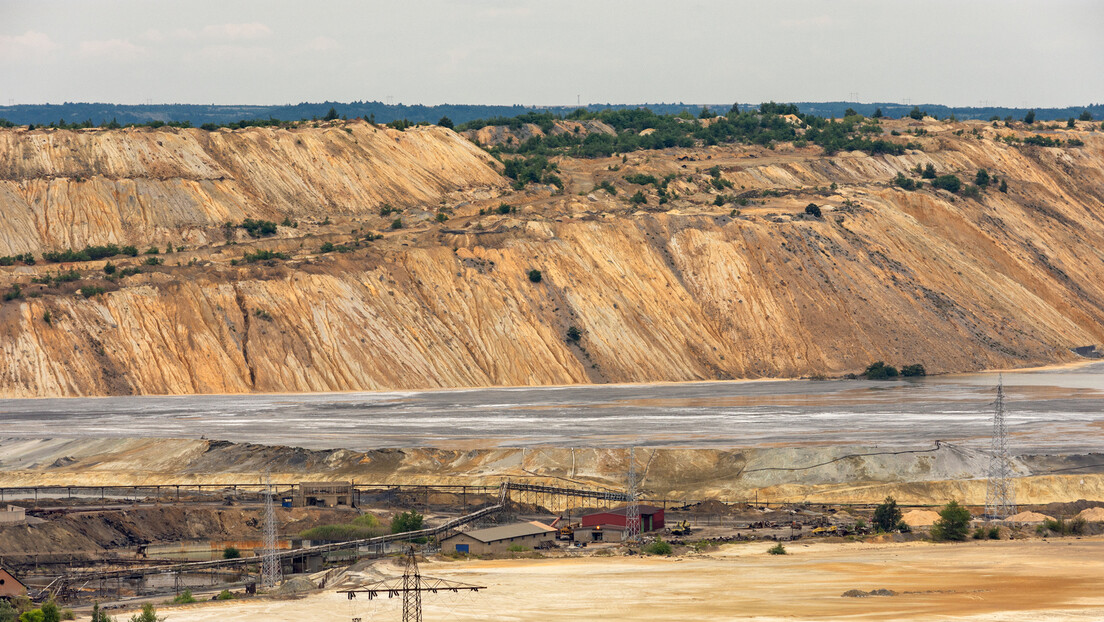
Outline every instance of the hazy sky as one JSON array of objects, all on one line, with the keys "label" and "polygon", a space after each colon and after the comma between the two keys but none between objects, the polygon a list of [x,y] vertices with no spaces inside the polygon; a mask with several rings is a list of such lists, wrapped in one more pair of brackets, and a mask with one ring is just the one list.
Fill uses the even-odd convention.
[{"label": "hazy sky", "polygon": [[1097,0],[904,1],[812,0],[801,1],[645,0],[488,0],[326,1],[0,0],[0,104],[76,101],[282,104],[326,100],[373,100],[412,103],[573,104],[580,95],[582,103],[819,101],[848,99],[957,105],[1062,106],[1104,102],[1104,2]]}]

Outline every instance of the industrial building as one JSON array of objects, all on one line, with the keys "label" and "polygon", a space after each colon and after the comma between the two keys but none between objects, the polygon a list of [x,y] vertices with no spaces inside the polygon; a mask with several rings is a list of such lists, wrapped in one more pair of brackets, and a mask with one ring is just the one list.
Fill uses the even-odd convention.
[{"label": "industrial building", "polygon": [[[625,536],[627,519],[626,515],[627,507],[585,515],[581,519],[579,527],[574,529],[574,539],[578,542],[613,541],[622,541]],[[643,533],[664,529],[664,510],[654,506],[638,505],[641,525],[640,530]]]},{"label": "industrial building", "polygon": [[535,548],[546,542],[551,544],[555,541],[557,530],[536,520],[458,533],[443,539],[441,543],[441,551],[475,554],[502,553],[507,552],[510,546],[517,545]]},{"label": "industrial building", "polygon": [[0,509],[0,525],[23,524],[26,520],[25,508],[12,505],[8,505],[6,509]]},{"label": "industrial building", "polygon": [[353,489],[352,482],[301,482],[294,498],[294,507],[334,507],[342,505],[353,506]]},{"label": "industrial building", "polygon": [[26,587],[16,578],[9,572],[3,568],[0,568],[0,599],[11,599],[18,596],[26,595],[27,591]]}]

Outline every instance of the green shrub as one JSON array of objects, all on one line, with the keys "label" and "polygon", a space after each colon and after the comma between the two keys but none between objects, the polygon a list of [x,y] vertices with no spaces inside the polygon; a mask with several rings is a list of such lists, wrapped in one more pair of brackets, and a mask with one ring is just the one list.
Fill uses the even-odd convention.
[{"label": "green shrub", "polygon": [[922,169],[921,176],[924,179],[935,179],[937,175],[933,163],[929,163]]},{"label": "green shrub", "polygon": [[91,297],[105,293],[106,290],[102,287],[96,286],[85,286],[80,289],[80,294],[86,298],[91,298]]},{"label": "green shrub", "polygon": [[975,540],[981,540],[986,538],[988,534],[987,529],[982,526],[978,526],[973,532],[971,537]]},{"label": "green shrub", "polygon": [[142,608],[142,613],[133,615],[128,622],[163,622],[165,618],[157,617],[155,606],[151,603],[145,603]]},{"label": "green shrub", "polygon": [[820,218],[822,215],[821,208],[814,203],[809,203],[805,208],[804,212],[808,215],[810,215],[816,218]]},{"label": "green shrub", "polygon": [[971,516],[968,510],[952,499],[940,512],[940,518],[933,525],[931,531],[932,538],[937,541],[964,541],[967,535]]},{"label": "green shrub", "polygon": [[772,555],[786,555],[787,552],[784,546],[780,541],[775,546],[771,547],[767,552]]},{"label": "green shrub", "polygon": [[496,210],[498,214],[503,215],[508,214],[515,210],[513,206],[507,203],[501,203]]},{"label": "green shrub", "polygon": [[321,253],[329,253],[335,251],[335,245],[330,242],[325,242],[320,246],[319,251]]},{"label": "green shrub", "polygon": [[630,197],[629,202],[632,204],[637,205],[646,204],[648,200],[641,190],[638,190]]},{"label": "green shrub", "polygon": [[246,231],[251,237],[256,238],[271,236],[277,233],[277,223],[270,221],[247,218],[238,226]]},{"label": "green shrub", "polygon": [[575,326],[571,325],[566,331],[567,339],[571,342],[578,343],[580,340],[582,335],[580,330]]},{"label": "green shrub", "polygon": [[999,527],[995,526],[991,526],[988,531],[988,538],[992,540],[1000,540],[1000,532]]},{"label": "green shrub", "polygon": [[542,280],[542,274],[540,270],[535,269],[531,269],[528,273],[528,278],[531,282],[536,283],[540,283]]},{"label": "green shrub", "polygon": [[507,547],[508,552],[516,553],[525,552],[531,550],[531,548],[520,544],[512,544]]},{"label": "green shrub", "polygon": [[893,366],[887,365],[882,361],[876,361],[867,367],[863,374],[867,379],[876,380],[883,380],[898,377],[898,370]]},{"label": "green shrub", "polygon": [[423,516],[414,511],[408,511],[397,515],[391,520],[391,533],[402,533],[421,530],[425,521]]},{"label": "green shrub", "polygon": [[906,190],[916,190],[919,184],[914,180],[899,172],[894,180],[894,184],[899,187]]},{"label": "green shrub", "polygon": [[617,196],[617,190],[615,186],[608,180],[604,180],[597,185],[595,189],[603,189],[612,196]]},{"label": "green shrub", "polygon": [[20,285],[17,283],[12,286],[12,287],[4,296],[4,301],[10,301],[19,299],[23,298],[23,293]]},{"label": "green shrub", "polygon": [[403,223],[401,218],[396,218],[390,223],[390,228],[395,230],[403,228]]},{"label": "green shrub", "polygon": [[228,546],[224,548],[223,555],[223,559],[236,559],[241,558],[241,553],[239,549],[233,546]]},{"label": "green shrub", "polygon": [[146,258],[144,264],[148,266],[155,266],[160,265],[164,262],[161,258],[155,256],[151,256]]},{"label": "green shrub", "polygon": [[915,377],[926,376],[926,370],[922,364],[910,364],[901,368],[901,375],[905,377]]},{"label": "green shrub", "polygon": [[980,199],[981,193],[980,189],[977,185],[967,184],[961,190],[961,195],[964,197],[973,199],[977,200]]},{"label": "green shrub", "polygon": [[228,590],[224,589],[214,598],[217,600],[230,600],[235,598],[234,594]]},{"label": "green shrub", "polygon": [[243,261],[250,263],[258,261],[277,260],[286,260],[291,258],[289,254],[281,252],[276,252],[264,249],[259,249],[252,253],[245,253],[242,258]]},{"label": "green shrub", "polygon": [[983,188],[988,186],[991,180],[989,173],[986,169],[982,168],[983,169],[979,169],[975,176],[975,184],[979,187]]},{"label": "green shrub", "polygon": [[657,184],[657,179],[652,175],[639,173],[626,175],[623,178],[630,183],[640,185]]},{"label": "green shrub", "polygon": [[667,556],[672,554],[673,548],[670,543],[669,543],[657,538],[658,539],[647,544],[642,548],[644,552],[650,555],[658,555]]},{"label": "green shrub", "polygon": [[179,594],[172,599],[172,604],[186,604],[195,603],[196,601],[191,592],[191,591],[186,589],[180,594]]},{"label": "green shrub", "polygon": [[931,182],[933,187],[949,191],[949,192],[956,193],[961,189],[962,185],[958,177],[952,174],[935,177]]},{"label": "green shrub", "polygon": [[449,219],[448,215],[443,212],[438,212],[435,216],[435,221],[439,223],[443,223]]}]

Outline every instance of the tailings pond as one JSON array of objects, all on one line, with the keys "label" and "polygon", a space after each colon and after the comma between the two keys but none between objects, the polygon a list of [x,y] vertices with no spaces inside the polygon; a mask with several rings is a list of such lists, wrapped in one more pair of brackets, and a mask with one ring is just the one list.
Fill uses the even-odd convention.
[{"label": "tailings pond", "polygon": [[[369,449],[387,447],[488,448],[498,446],[624,446],[631,443],[651,446],[740,447],[813,444],[833,445],[846,444],[914,446],[940,439],[984,446],[991,433],[992,408],[998,377],[995,372],[886,381],[844,380],[820,381],[751,381],[407,391],[286,395],[154,396],[18,400],[0,400],[0,437],[121,437],[204,438],[319,448]],[[1104,450],[1104,362],[1057,369],[1004,373],[1009,433],[1019,451],[1091,452]]]}]

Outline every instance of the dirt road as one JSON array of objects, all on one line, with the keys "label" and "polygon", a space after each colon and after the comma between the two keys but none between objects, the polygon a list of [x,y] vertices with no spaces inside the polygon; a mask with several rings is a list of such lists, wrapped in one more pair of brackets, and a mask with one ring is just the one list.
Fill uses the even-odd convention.
[{"label": "dirt road", "polygon": [[[607,558],[439,562],[422,564],[422,573],[489,587],[476,594],[425,594],[425,620],[496,620],[518,622],[560,620],[836,620],[1098,620],[1104,617],[1104,537],[1045,541],[942,544],[793,543],[787,556],[769,556],[763,543],[731,545],[703,556],[680,558]],[[400,599],[350,600],[330,591],[299,600],[208,604],[161,610],[173,622],[256,622],[274,620],[398,620]],[[847,598],[840,595],[849,590],[889,589],[898,595]],[[398,567],[380,569],[398,573]]]}]

